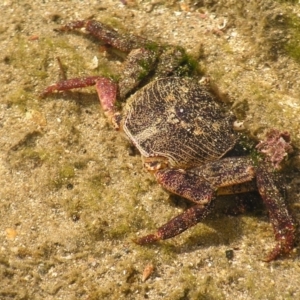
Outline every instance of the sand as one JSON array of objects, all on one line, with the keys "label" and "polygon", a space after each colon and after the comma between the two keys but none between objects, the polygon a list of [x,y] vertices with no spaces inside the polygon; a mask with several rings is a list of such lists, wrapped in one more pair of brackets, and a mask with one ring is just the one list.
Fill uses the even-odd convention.
[{"label": "sand", "polygon": [[[219,199],[215,209],[205,221],[177,237],[148,247],[142,247],[133,243],[132,239],[154,231],[159,226],[185,209],[184,202],[175,203],[143,168],[140,156],[134,154],[123,136],[113,130],[101,110],[94,88],[39,98],[39,93],[47,86],[61,78],[57,61],[59,57],[69,78],[118,72],[121,65],[115,55],[107,53],[99,43],[83,34],[62,34],[52,30],[69,21],[91,18],[110,24],[122,31],[143,36],[158,42],[182,46],[197,60],[203,70],[229,98],[229,104],[250,134],[258,139],[263,137],[265,130],[272,128],[289,131],[296,150],[300,145],[300,90],[298,79],[300,71],[296,32],[300,6],[292,1],[251,1],[247,4],[240,1],[54,1],[4,1],[0,5],[2,16],[0,22],[0,222],[0,299],[265,299],[296,299],[300,297],[300,268],[297,244],[291,254],[277,261],[266,263],[262,260],[274,245],[273,231],[266,212],[263,206],[235,217],[224,214],[224,203],[234,203],[235,197]],[[300,167],[299,152],[295,151],[286,173],[288,205],[297,224],[299,219]]]}]

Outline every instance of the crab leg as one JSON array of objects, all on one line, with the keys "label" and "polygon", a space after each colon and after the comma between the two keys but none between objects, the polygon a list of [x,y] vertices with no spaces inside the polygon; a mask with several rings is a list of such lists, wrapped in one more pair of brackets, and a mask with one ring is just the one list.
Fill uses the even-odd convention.
[{"label": "crab leg", "polygon": [[196,205],[188,209],[159,228],[157,229],[156,233],[144,236],[133,241],[138,244],[142,245],[174,237],[174,236],[178,235],[189,228],[195,225],[201,221],[207,216],[210,211],[210,206]]},{"label": "crab leg", "polygon": [[292,219],[288,212],[284,199],[282,196],[275,183],[275,173],[270,173],[266,166],[259,166],[257,169],[257,184],[259,192],[264,202],[269,213],[271,222],[273,226],[275,234],[275,238],[277,242],[277,244],[270,254],[266,257],[265,261],[268,262],[273,260],[277,258],[281,255],[290,252],[293,247],[295,236],[295,227]]},{"label": "crab leg", "polygon": [[77,88],[82,88],[86,87],[93,86],[96,84],[97,80],[99,80],[104,77],[96,76],[87,76],[89,77],[78,78],[74,78],[60,81],[54,84],[47,87],[39,96],[44,97],[55,92],[60,91],[65,91]]},{"label": "crab leg", "polygon": [[160,170],[156,172],[155,176],[162,185],[167,189],[172,192],[191,200],[198,204],[188,209],[159,228],[156,233],[145,236],[135,240],[136,243],[141,245],[158,241],[174,237],[184,231],[200,222],[206,217],[210,210],[209,204],[214,196],[216,189],[211,184],[195,174],[187,173],[182,170],[167,169],[163,170]]},{"label": "crab leg", "polygon": [[108,117],[112,118],[115,112],[115,104],[117,97],[118,90],[118,86],[111,80],[107,78],[99,76],[89,76],[91,77],[76,78],[60,81],[54,84],[47,87],[40,95],[42,97],[46,96],[49,94],[59,91],[63,91],[70,90],[76,88],[82,88],[95,85],[101,105],[105,113]]},{"label": "crab leg", "polygon": [[104,43],[109,45],[115,48],[125,52],[129,52],[135,48],[141,47],[141,43],[146,40],[139,38],[135,36],[134,39],[127,35],[126,36],[121,34],[117,31],[111,27],[100,22],[93,20],[77,20],[79,21],[74,21],[67,24],[60,28],[59,31],[72,31],[83,28],[90,34],[98,39]]},{"label": "crab leg", "polygon": [[[87,32],[89,34],[95,37],[104,43],[124,52],[128,53],[127,57],[123,64],[122,71],[120,75],[118,96],[119,100],[124,100],[129,93],[133,91],[144,78],[152,71],[156,64],[160,50],[155,50],[155,51],[148,49],[146,40],[140,37],[126,36],[121,34],[109,26],[93,20],[82,20],[71,22],[60,28],[59,31],[73,31],[77,29],[84,28]],[[45,89],[41,96],[43,97],[56,91],[60,91],[69,90],[75,88],[81,88],[94,85],[104,78],[100,76],[89,76],[91,77],[77,78],[61,81]],[[100,95],[99,94],[100,102],[102,103]],[[97,91],[99,95],[98,89],[96,84]],[[116,102],[114,98],[113,103]]]},{"label": "crab leg", "polygon": [[[226,194],[232,191],[245,191],[240,184],[251,182],[251,184],[246,184],[246,190],[253,188],[252,180],[255,175],[253,166],[249,165],[250,161],[247,157],[242,158],[226,158],[216,163],[210,163],[205,166],[188,170],[174,169],[168,169],[158,170],[155,174],[156,179],[164,188],[173,193],[181,196],[197,204],[174,218],[158,229],[156,233],[141,238],[136,241],[139,244],[151,243],[163,239],[167,239],[175,236],[202,221],[209,212],[209,203],[216,194]],[[235,185],[237,189],[228,189],[230,185]]]}]

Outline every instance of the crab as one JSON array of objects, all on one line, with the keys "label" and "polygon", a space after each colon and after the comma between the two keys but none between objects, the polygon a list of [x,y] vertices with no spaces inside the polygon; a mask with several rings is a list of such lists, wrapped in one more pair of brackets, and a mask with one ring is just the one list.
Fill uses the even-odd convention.
[{"label": "crab", "polygon": [[[106,45],[117,49],[127,54],[118,82],[103,76],[93,76],[63,80],[49,86],[42,92],[42,97],[52,93],[95,85],[104,114],[109,118],[115,129],[123,131],[139,151],[142,157],[144,167],[153,174],[160,185],[171,193],[181,196],[195,204],[160,227],[154,233],[135,239],[136,244],[143,245],[174,237],[203,220],[209,214],[212,201],[219,195],[241,193],[258,190],[268,211],[275,234],[276,245],[264,260],[269,262],[292,250],[294,242],[295,226],[286,206],[284,198],[277,184],[277,174],[271,160],[263,154],[254,159],[249,156],[231,157],[227,155],[237,143],[237,135],[233,127],[235,118],[208,88],[188,76],[192,66],[185,52],[181,47],[163,46],[137,36],[120,34],[116,29],[94,20],[72,21],[58,30],[63,31],[74,31],[78,29],[85,29],[86,34],[90,34]],[[270,153],[274,156],[277,145],[284,145],[280,158],[285,157],[285,149],[289,149],[289,141],[284,134],[272,135],[272,143],[266,141],[258,147],[263,149],[262,153]],[[277,165],[281,162],[276,160]],[[276,144],[276,140],[281,142]]]}]

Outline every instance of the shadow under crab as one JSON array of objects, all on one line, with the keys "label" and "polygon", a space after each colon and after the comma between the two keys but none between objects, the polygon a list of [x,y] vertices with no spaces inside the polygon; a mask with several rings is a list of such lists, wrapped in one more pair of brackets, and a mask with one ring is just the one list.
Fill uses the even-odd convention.
[{"label": "shadow under crab", "polygon": [[[277,178],[274,165],[267,155],[253,160],[250,156],[232,157],[224,157],[235,146],[237,139],[233,128],[234,116],[223,108],[222,104],[202,85],[188,77],[179,77],[189,73],[189,62],[183,49],[179,47],[161,46],[140,37],[122,35],[108,26],[93,20],[71,22],[60,29],[60,31],[71,31],[82,28],[102,42],[129,54],[123,65],[123,70],[117,83],[110,79],[100,76],[77,78],[61,81],[46,88],[42,94],[43,97],[54,92],[95,85],[103,110],[117,130],[122,130],[141,153],[145,168],[150,171],[164,188],[191,201],[194,205],[159,228],[155,233],[137,239],[135,242],[142,245],[173,237],[202,221],[210,210],[210,203],[217,195],[241,193],[258,189],[268,211],[274,230],[277,243],[275,247],[265,260],[270,261],[290,252],[293,246],[295,229],[293,221],[287,210],[285,200],[276,184]],[[263,154],[274,154],[274,145],[282,147],[281,155],[276,155],[276,167],[290,150],[287,136],[279,133],[272,136],[273,140],[260,145],[259,148]],[[126,101],[122,110],[118,109],[117,101]]]}]

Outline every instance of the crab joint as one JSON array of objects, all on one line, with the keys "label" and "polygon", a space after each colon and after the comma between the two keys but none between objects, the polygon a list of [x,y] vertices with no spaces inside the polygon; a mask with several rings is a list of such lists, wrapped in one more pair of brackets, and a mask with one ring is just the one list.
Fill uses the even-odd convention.
[{"label": "crab joint", "polygon": [[100,102],[105,114],[110,117],[114,114],[114,106],[116,101],[117,95],[117,85],[111,80],[107,78],[102,77],[97,80],[96,84],[95,84],[98,95]]}]

